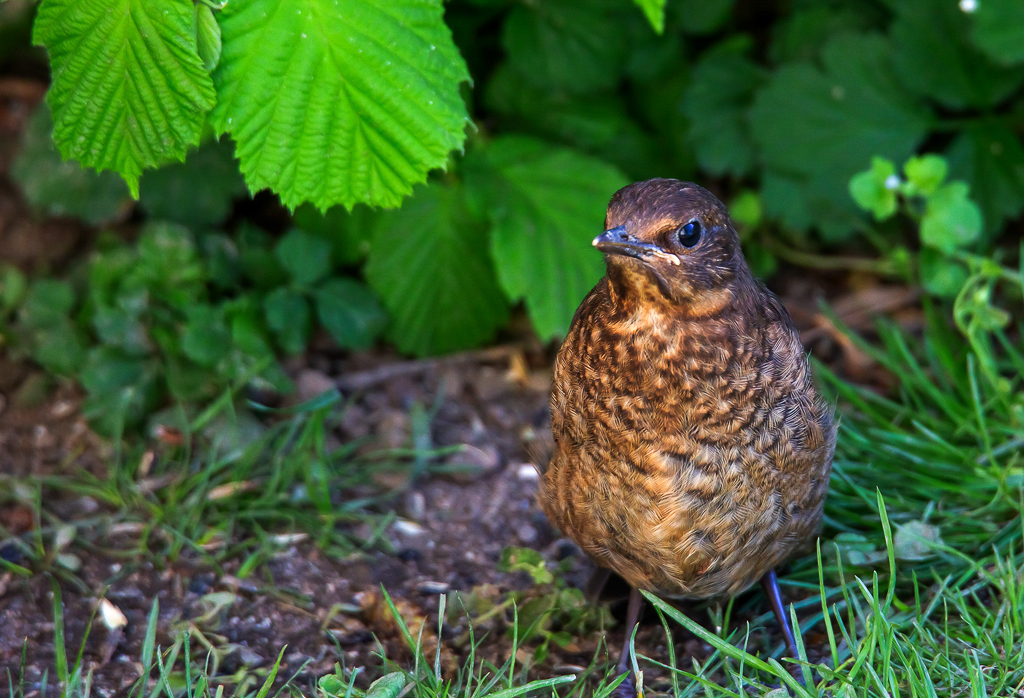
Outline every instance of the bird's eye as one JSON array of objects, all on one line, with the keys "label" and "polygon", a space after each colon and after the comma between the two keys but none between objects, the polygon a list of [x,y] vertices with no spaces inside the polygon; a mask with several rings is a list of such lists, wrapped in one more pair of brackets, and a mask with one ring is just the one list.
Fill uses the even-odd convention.
[{"label": "bird's eye", "polygon": [[702,231],[701,224],[697,221],[692,221],[682,227],[679,233],[679,242],[686,247],[693,247],[698,243],[701,237]]}]

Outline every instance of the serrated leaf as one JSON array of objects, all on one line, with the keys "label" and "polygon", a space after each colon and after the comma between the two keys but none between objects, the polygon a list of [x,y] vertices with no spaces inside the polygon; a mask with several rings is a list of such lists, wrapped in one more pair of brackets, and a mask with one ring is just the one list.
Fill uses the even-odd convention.
[{"label": "serrated leaf", "polygon": [[225,138],[219,141],[211,141],[190,152],[183,163],[173,163],[144,174],[140,181],[140,204],[152,218],[172,221],[198,228],[217,225],[225,220],[230,213],[234,199],[248,193],[233,155],[230,140]]},{"label": "serrated leaf", "polygon": [[897,17],[890,30],[893,44],[893,65],[905,84],[918,95],[933,99],[949,108],[986,107],[994,105],[1018,88],[1024,81],[1024,69],[1010,69],[996,65],[970,44],[967,36],[970,28],[968,17],[954,2],[936,2],[932,0],[903,0],[895,5]]},{"label": "serrated leaf", "polygon": [[369,348],[387,326],[387,317],[376,296],[364,285],[352,279],[344,278],[332,278],[323,283],[314,293],[318,318],[323,326],[340,346],[356,350]]},{"label": "serrated leaf", "polygon": [[592,248],[591,241],[601,230],[608,201],[614,192],[629,183],[617,169],[599,160],[531,138],[507,136],[495,140],[473,155],[467,165],[467,188],[484,202],[480,208],[492,221],[491,250],[502,287],[511,300],[524,299],[538,334],[543,339],[564,335],[580,302],[603,274],[604,265],[601,256]]},{"label": "serrated leaf", "polygon": [[[791,203],[799,198],[806,220],[822,228],[831,227],[827,235],[835,240],[851,229],[856,220],[848,189],[849,179],[863,167],[865,155],[872,154],[902,163],[924,137],[930,124],[929,114],[910,98],[895,77],[887,60],[889,50],[887,40],[875,35],[847,35],[834,38],[823,50],[824,71],[804,62],[781,67],[757,94],[749,118],[755,141],[759,144],[769,170],[774,171],[777,182],[788,181]],[[776,204],[768,194],[768,180],[765,176],[765,201],[770,213]],[[790,207],[790,219],[797,220],[796,207]]]},{"label": "serrated leaf", "polygon": [[288,287],[280,287],[267,295],[263,301],[264,313],[268,327],[273,331],[278,345],[286,355],[298,354],[305,350],[311,331],[311,314],[308,301],[302,293]]},{"label": "serrated leaf", "polygon": [[904,170],[907,180],[908,187],[910,194],[920,194],[929,195],[936,191],[945,179],[948,171],[948,165],[944,158],[933,154],[924,154],[926,155],[912,157],[905,163]]},{"label": "serrated leaf", "polygon": [[937,249],[947,254],[951,254],[959,248],[974,242],[980,235],[982,228],[982,219],[980,210],[969,197],[969,187],[965,182],[955,181],[943,186],[929,197],[920,229],[921,240],[923,244]]},{"label": "serrated leaf", "polygon": [[975,45],[997,63],[1008,65],[1024,62],[1024,41],[1022,41],[1022,27],[1024,27],[1024,4],[1017,0],[983,0],[972,15],[971,37]]},{"label": "serrated leaf", "polygon": [[1005,121],[997,119],[978,119],[967,127],[954,141],[947,152],[947,158],[952,176],[966,180],[971,186],[972,196],[982,209],[986,229],[990,234],[1001,229],[1005,220],[1017,217],[1024,208],[1024,153],[1019,136],[1007,126]]},{"label": "serrated leaf", "polygon": [[691,123],[689,137],[702,168],[717,176],[728,175],[743,176],[753,167],[756,151],[751,138],[746,112],[752,102],[755,91],[765,78],[765,70],[746,57],[729,53],[710,53],[694,67],[691,83],[683,99],[682,108]]},{"label": "serrated leaf", "polygon": [[246,180],[252,192],[270,186],[291,209],[308,200],[323,210],[339,203],[349,208],[360,201],[375,206],[396,206],[431,169],[444,167],[450,151],[461,147],[468,115],[458,87],[470,77],[442,17],[441,0],[348,0],[340,5],[333,0],[310,0],[299,5],[287,0],[257,0],[226,5],[219,18],[225,48],[214,76],[219,98],[211,118],[218,133],[232,132]]},{"label": "serrated leaf", "polygon": [[126,185],[118,175],[111,172],[99,173],[85,169],[76,160],[63,160],[52,139],[53,125],[49,108],[44,102],[35,110],[26,128],[21,150],[12,164],[11,175],[21,187],[26,199],[33,207],[53,216],[73,216],[95,226],[109,223],[125,216],[131,209],[131,196]]},{"label": "serrated leaf", "polygon": [[278,243],[275,249],[276,256],[295,284],[307,287],[325,277],[331,269],[330,244],[324,239],[299,229],[291,229]]},{"label": "serrated leaf", "polygon": [[32,40],[46,47],[50,57],[52,82],[46,98],[54,114],[54,139],[63,156],[99,170],[114,170],[123,176],[133,196],[138,197],[138,179],[144,169],[183,158],[188,147],[198,144],[206,112],[215,104],[214,86],[197,53],[194,4],[189,0],[110,0],[106,2],[79,2],[75,0],[44,0],[39,7]]},{"label": "serrated leaf", "polygon": [[401,209],[384,213],[377,219],[365,272],[370,285],[382,300],[391,317],[390,336],[402,351],[422,355],[438,354],[475,346],[490,339],[508,317],[507,303],[497,283],[489,254],[486,226],[471,217],[459,189],[435,184],[419,190]]},{"label": "serrated leaf", "polygon": [[850,181],[849,190],[852,197],[859,207],[872,212],[875,220],[884,220],[895,214],[897,207],[896,186],[890,186],[891,178],[895,177],[895,165],[885,158],[873,157],[871,168],[855,175]]},{"label": "serrated leaf", "polygon": [[639,6],[657,34],[662,34],[664,30],[665,20],[664,16],[666,0],[633,0]]},{"label": "serrated leaf", "polygon": [[508,15],[503,25],[502,40],[510,64],[523,78],[542,89],[560,89],[572,92],[585,92],[610,87],[618,83],[626,57],[625,36],[615,16],[622,6],[609,0],[589,0],[583,3],[572,0],[547,0],[543,2],[517,5]]},{"label": "serrated leaf", "polygon": [[195,6],[196,10],[197,42],[197,51],[203,63],[204,69],[211,73],[219,62],[222,46],[221,32],[211,8],[202,2],[198,2]]}]

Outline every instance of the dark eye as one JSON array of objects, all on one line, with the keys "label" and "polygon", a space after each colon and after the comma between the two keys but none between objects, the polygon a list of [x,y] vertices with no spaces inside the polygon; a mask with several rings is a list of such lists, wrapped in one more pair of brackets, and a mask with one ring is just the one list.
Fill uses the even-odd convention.
[{"label": "dark eye", "polygon": [[702,231],[701,224],[697,221],[692,221],[682,227],[679,233],[679,242],[686,247],[693,247],[698,243],[701,237]]}]

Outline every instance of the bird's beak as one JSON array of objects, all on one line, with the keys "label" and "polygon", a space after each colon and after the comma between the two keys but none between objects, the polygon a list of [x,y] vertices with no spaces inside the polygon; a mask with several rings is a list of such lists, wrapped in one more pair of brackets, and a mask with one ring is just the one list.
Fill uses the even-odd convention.
[{"label": "bird's beak", "polygon": [[629,256],[643,260],[652,257],[661,256],[665,254],[661,248],[654,244],[638,240],[627,232],[625,226],[618,226],[600,233],[593,241],[592,245],[603,253]]}]

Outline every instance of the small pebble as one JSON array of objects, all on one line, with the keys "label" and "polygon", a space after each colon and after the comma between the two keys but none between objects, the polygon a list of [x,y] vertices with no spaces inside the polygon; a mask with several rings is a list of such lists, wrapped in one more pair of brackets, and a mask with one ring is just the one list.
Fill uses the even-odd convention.
[{"label": "small pebble", "polygon": [[531,463],[524,463],[519,465],[516,472],[519,480],[526,482],[535,482],[539,480],[539,473],[535,465]]},{"label": "small pebble", "polygon": [[538,538],[538,534],[535,528],[529,525],[524,525],[517,529],[516,534],[521,541],[525,543],[532,543]]},{"label": "small pebble", "polygon": [[428,580],[418,583],[416,587],[417,591],[429,594],[437,594],[446,593],[450,588],[449,584],[442,582]]}]

